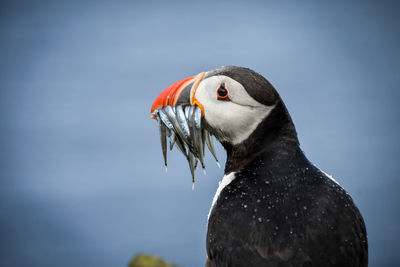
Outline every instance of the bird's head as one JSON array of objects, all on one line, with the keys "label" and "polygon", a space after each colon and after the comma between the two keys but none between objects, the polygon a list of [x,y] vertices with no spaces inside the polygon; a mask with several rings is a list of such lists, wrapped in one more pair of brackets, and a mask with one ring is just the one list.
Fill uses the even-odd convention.
[{"label": "bird's head", "polygon": [[[225,146],[237,146],[245,142],[255,131],[258,126],[276,109],[288,116],[287,112],[277,92],[267,80],[259,74],[247,68],[229,66],[196,75],[182,80],[166,88],[156,99],[151,108],[152,118],[158,119],[160,126],[163,149],[165,145],[164,136],[169,136],[176,139],[171,141],[178,144],[181,151],[185,154],[189,161],[191,156],[201,161],[203,167],[204,145],[209,142],[209,134],[213,135]],[[275,119],[269,123],[277,123]]]}]

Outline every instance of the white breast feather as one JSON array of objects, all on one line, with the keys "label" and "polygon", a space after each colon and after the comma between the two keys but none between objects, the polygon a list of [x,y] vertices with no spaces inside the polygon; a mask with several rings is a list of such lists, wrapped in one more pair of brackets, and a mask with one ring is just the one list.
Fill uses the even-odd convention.
[{"label": "white breast feather", "polygon": [[234,180],[235,176],[235,172],[232,172],[227,175],[224,175],[223,179],[219,182],[219,185],[215,195],[214,196],[210,210],[208,216],[208,220],[213,208],[217,201],[222,190],[227,186]]}]

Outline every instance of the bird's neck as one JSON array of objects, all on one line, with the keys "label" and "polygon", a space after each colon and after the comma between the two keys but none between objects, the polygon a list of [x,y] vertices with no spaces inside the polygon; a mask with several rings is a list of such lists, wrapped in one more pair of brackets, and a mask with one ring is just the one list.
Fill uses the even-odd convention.
[{"label": "bird's neck", "polygon": [[250,164],[255,161],[261,161],[265,166],[272,165],[278,161],[288,160],[298,153],[302,153],[299,147],[299,143],[294,125],[287,110],[282,101],[279,102],[267,117],[259,124],[254,132],[246,140],[239,144],[235,145],[227,143],[222,144],[227,152],[227,161],[225,167],[225,174],[240,171]]}]

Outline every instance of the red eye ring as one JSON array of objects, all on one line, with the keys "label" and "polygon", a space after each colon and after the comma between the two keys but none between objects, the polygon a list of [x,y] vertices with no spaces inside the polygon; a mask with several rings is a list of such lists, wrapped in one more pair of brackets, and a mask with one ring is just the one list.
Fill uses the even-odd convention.
[{"label": "red eye ring", "polygon": [[225,83],[221,83],[220,87],[217,90],[217,99],[220,100],[229,100],[228,90],[226,88]]}]

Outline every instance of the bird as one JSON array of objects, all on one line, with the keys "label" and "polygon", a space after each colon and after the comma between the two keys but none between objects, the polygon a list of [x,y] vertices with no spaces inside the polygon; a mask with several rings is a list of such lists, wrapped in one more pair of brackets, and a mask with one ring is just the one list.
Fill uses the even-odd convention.
[{"label": "bird", "polygon": [[176,145],[185,156],[189,163],[193,178],[198,160],[204,169],[204,147],[206,142],[214,156],[215,152],[208,136],[213,136],[221,143],[227,154],[224,175],[213,198],[207,224],[206,248],[207,252],[206,267],[249,267],[270,266],[277,267],[296,266],[363,267],[368,265],[368,244],[366,228],[362,215],[350,196],[337,181],[310,162],[302,151],[293,121],[281,97],[268,80],[258,73],[248,68],[233,66],[226,66],[190,77],[173,84],[163,91],[155,100],[151,109],[152,117],[159,121],[160,133],[165,165],[167,165],[166,154],[166,137],[171,137],[170,148]]}]

